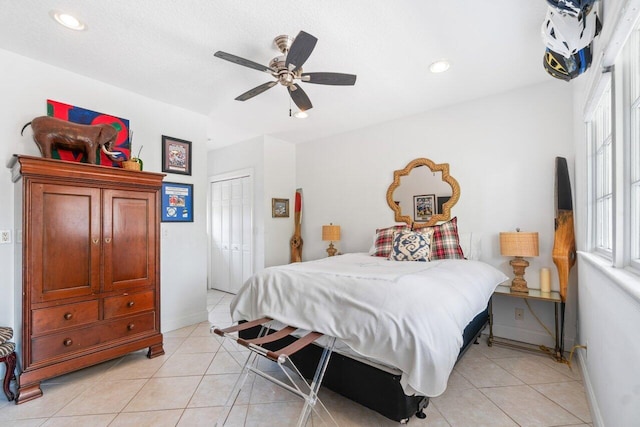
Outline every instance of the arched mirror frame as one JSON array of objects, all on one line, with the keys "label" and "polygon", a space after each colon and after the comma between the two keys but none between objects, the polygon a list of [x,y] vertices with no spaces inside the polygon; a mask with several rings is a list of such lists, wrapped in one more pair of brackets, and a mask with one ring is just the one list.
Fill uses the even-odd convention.
[{"label": "arched mirror frame", "polygon": [[[404,222],[415,229],[435,225],[439,221],[448,221],[451,217],[450,210],[457,202],[460,196],[460,188],[458,183],[454,178],[449,175],[449,163],[436,164],[428,158],[418,158],[408,163],[404,169],[394,171],[394,178],[393,183],[389,186],[386,196],[388,205],[395,212],[395,222]],[[440,214],[434,214],[427,222],[417,222],[413,220],[411,215],[403,215],[399,206],[394,202],[393,193],[399,187],[401,177],[409,175],[412,170],[420,166],[426,166],[433,172],[442,172],[442,180],[450,185],[452,189],[452,194],[450,199],[443,204],[443,212]]]}]

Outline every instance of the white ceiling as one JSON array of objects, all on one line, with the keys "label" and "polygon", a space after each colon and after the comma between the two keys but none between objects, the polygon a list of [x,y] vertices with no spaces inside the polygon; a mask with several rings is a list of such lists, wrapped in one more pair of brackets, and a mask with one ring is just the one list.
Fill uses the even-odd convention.
[{"label": "white ceiling", "polygon": [[[209,132],[209,147],[213,148],[265,134],[293,142],[307,141],[465,101],[550,80],[542,66],[543,47],[539,31],[548,4],[542,0],[196,0],[0,0],[0,47],[146,96],[210,116],[214,122]],[[272,39],[279,34],[296,35],[301,29],[313,35],[320,41],[304,66],[305,72],[331,71],[358,74],[356,85],[349,87],[301,84],[314,105],[309,118],[302,120],[289,117],[290,102],[286,89],[279,85],[245,102],[234,101],[235,96],[272,79],[270,75],[216,58],[212,54],[221,50],[267,65],[278,53]],[[48,14],[53,9],[74,14],[86,23],[88,30],[75,32],[59,26]],[[430,74],[428,65],[439,58],[448,58],[453,66],[445,74]]]}]

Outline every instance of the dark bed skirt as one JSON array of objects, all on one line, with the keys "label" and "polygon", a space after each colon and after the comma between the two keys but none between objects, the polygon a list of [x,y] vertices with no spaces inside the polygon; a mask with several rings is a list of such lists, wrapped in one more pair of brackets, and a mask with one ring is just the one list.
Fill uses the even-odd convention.
[{"label": "dark bed skirt", "polygon": [[[377,412],[394,421],[405,422],[413,415],[423,410],[428,404],[428,397],[422,396],[406,396],[400,383],[400,375],[387,372],[338,353],[332,353],[322,385],[331,390]],[[293,355],[292,359],[302,374],[308,378],[312,378],[314,374],[323,349],[316,345],[310,345]],[[488,310],[484,310],[465,328],[463,336],[464,342],[458,357],[458,361],[470,345],[474,343],[488,322]],[[271,349],[279,348],[294,340],[292,337],[286,337],[266,347]],[[247,339],[257,336],[259,327],[241,332],[241,337]]]}]

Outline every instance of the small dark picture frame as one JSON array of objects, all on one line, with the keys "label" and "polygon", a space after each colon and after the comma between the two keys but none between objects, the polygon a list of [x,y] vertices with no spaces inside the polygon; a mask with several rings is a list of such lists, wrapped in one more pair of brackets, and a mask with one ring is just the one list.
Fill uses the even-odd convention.
[{"label": "small dark picture frame", "polygon": [[289,218],[289,199],[284,199],[272,198],[272,218]]},{"label": "small dark picture frame", "polygon": [[162,172],[187,175],[191,175],[192,160],[191,151],[191,142],[189,141],[162,135]]},{"label": "small dark picture frame", "polygon": [[424,222],[429,221],[434,214],[436,214],[435,210],[436,206],[436,201],[434,193],[429,195],[417,195],[413,196],[414,200],[414,221],[419,222]]},{"label": "small dark picture frame", "polygon": [[161,196],[161,218],[162,222],[193,222],[193,184],[189,184],[170,182],[163,182]]},{"label": "small dark picture frame", "polygon": [[451,196],[441,196],[443,197],[438,196],[437,199],[437,214],[443,214],[443,208],[444,204],[450,200]]}]

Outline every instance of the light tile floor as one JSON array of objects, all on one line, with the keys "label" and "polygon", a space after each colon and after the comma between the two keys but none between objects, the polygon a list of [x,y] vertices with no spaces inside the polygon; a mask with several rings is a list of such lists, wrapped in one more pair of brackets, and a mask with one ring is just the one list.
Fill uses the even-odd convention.
[{"label": "light tile floor", "polygon": [[[112,361],[46,381],[42,385],[44,397],[19,405],[7,402],[0,396],[0,426],[112,426],[213,426],[220,413],[246,354],[231,342],[223,342],[209,333],[210,323],[223,327],[230,324],[229,307],[232,295],[216,291],[208,291],[209,321],[165,333],[164,340],[165,355],[148,360],[143,350]],[[500,347],[488,347],[485,342],[471,348],[453,370],[446,393],[431,400],[423,420],[412,417],[410,426],[591,426],[591,418],[578,368],[556,363],[547,357]],[[239,397],[227,425],[240,426],[278,426],[295,425],[302,403],[298,398],[259,378],[255,378],[252,388],[246,387]],[[399,424],[327,390],[322,390],[320,396],[340,426],[388,426]],[[314,426],[326,425],[315,415],[310,424]]]}]

